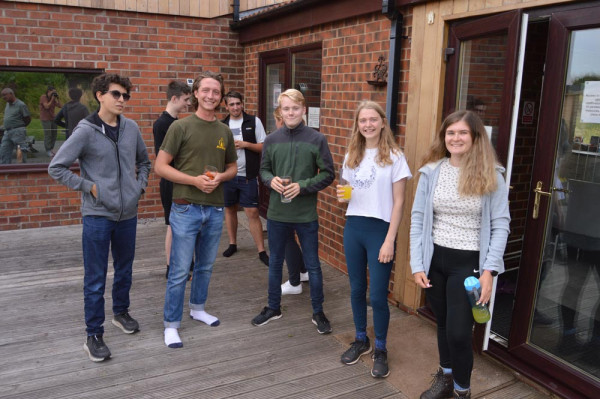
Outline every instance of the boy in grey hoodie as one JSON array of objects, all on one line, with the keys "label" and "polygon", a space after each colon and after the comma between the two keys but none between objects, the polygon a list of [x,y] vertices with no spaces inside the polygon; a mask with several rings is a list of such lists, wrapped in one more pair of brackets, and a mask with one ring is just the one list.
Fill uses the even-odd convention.
[{"label": "boy in grey hoodie", "polygon": [[[51,177],[68,187],[82,192],[83,231],[82,235],[84,270],[84,306],[87,337],[84,349],[92,361],[101,362],[112,355],[103,340],[104,304],[104,294],[108,264],[108,253],[111,248],[114,264],[114,280],[112,292],[114,318],[111,323],[126,333],[131,334],[139,330],[139,324],[129,314],[129,293],[132,281],[132,264],[134,259],[138,201],[146,186],[151,165],[146,147],[137,124],[121,115],[125,104],[130,98],[131,83],[129,79],[115,74],[103,74],[93,79],[92,90],[100,106],[98,111],[80,122],[74,130],[72,136],[62,145],[50,164],[48,170]],[[80,175],[73,173],[69,168],[78,159],[80,167]]]}]

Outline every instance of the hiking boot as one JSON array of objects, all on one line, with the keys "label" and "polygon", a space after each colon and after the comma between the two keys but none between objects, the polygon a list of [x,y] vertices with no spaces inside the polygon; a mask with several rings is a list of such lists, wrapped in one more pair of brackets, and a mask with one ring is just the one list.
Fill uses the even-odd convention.
[{"label": "hiking boot", "polygon": [[370,353],[372,349],[370,345],[370,342],[367,336],[365,341],[355,340],[351,345],[349,349],[344,352],[341,357],[341,362],[347,365],[351,365],[356,363],[362,355]]},{"label": "hiking boot", "polygon": [[461,390],[454,389],[453,394],[453,398],[456,399],[471,399],[471,389]]},{"label": "hiking boot", "polygon": [[372,356],[373,362],[373,366],[371,371],[371,375],[375,378],[383,378],[387,377],[390,373],[387,360],[387,351],[380,350],[376,348]]},{"label": "hiking boot", "polygon": [[442,399],[453,398],[453,379],[452,374],[444,374],[441,366],[436,373],[432,375],[433,379],[430,388],[421,394],[420,399]]},{"label": "hiking boot", "polygon": [[261,326],[267,324],[269,321],[281,318],[282,316],[280,309],[276,310],[271,309],[267,307],[264,307],[260,314],[253,318],[251,323],[255,326]]},{"label": "hiking boot", "polygon": [[139,325],[137,321],[130,316],[128,312],[123,313],[119,314],[113,316],[112,323],[115,326],[121,329],[124,333],[131,334],[135,333],[135,332],[139,331]]},{"label": "hiking boot", "polygon": [[111,356],[111,352],[106,345],[103,340],[103,335],[93,335],[87,337],[86,343],[84,343],[83,347],[90,359],[94,362],[99,362],[103,361]]},{"label": "hiking boot", "polygon": [[328,334],[332,332],[332,328],[329,321],[328,320],[322,311],[317,313],[313,314],[312,321],[317,327],[318,332],[321,334]]}]

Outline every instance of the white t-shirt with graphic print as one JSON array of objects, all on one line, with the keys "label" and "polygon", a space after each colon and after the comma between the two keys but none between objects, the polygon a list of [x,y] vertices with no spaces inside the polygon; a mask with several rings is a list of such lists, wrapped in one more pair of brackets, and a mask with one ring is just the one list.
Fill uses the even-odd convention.
[{"label": "white t-shirt with graphic print", "polygon": [[[344,166],[343,171],[343,178],[347,180],[353,188],[351,198],[346,212],[346,216],[361,216],[377,218],[390,223],[393,206],[393,195],[392,184],[405,178],[410,179],[412,175],[403,154],[391,154],[392,164],[381,167],[375,161],[378,149],[365,149],[365,155],[359,166],[354,169]],[[347,156],[344,161],[345,166]]]}]

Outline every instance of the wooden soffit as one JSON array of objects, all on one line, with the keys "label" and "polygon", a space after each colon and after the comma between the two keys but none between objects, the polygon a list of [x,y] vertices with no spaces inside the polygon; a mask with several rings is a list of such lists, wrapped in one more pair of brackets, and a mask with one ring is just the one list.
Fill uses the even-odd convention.
[{"label": "wooden soffit", "polygon": [[[376,12],[382,12],[383,1],[379,0],[296,0],[287,5],[268,10],[231,24],[231,28],[239,32],[239,41],[243,44],[319,25]],[[427,0],[394,0],[397,9],[407,6],[427,2]]]}]

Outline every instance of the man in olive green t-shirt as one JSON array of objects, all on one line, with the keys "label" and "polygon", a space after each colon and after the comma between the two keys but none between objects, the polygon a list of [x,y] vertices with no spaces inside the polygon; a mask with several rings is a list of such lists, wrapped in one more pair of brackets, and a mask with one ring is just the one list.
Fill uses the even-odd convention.
[{"label": "man in olive green t-shirt", "polygon": [[[224,198],[221,183],[235,177],[237,173],[237,157],[233,136],[229,128],[216,118],[215,111],[224,96],[224,84],[221,76],[206,70],[194,81],[192,103],[196,111],[190,116],[174,122],[169,129],[155,161],[155,170],[158,175],[173,182],[173,201],[170,217],[172,240],[169,271],[164,304],[164,342],[170,348],[181,348],[183,345],[178,333],[182,318],[185,288],[190,264],[195,254],[195,261],[189,305],[191,318],[213,326],[219,326],[219,319],[205,312],[205,305],[213,265],[215,260],[222,231]],[[216,168],[216,173],[205,172],[208,165]]]}]

